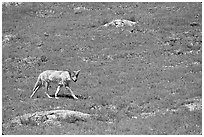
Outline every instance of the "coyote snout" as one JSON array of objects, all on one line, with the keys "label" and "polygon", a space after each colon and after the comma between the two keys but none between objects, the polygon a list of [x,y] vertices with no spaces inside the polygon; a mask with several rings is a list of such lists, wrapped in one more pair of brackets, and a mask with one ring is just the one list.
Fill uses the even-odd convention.
[{"label": "coyote snout", "polygon": [[49,85],[51,82],[59,84],[58,85],[57,89],[55,93],[55,98],[58,99],[57,95],[59,92],[61,87],[63,86],[70,91],[74,99],[78,99],[74,94],[70,87],[69,88],[69,83],[72,81],[76,82],[79,74],[80,70],[71,72],[69,71],[61,71],[51,70],[47,70],[39,74],[39,75],[36,83],[33,89],[33,94],[29,97],[32,98],[39,88],[40,88],[44,86],[46,88],[45,93],[46,94],[48,98],[53,98],[47,93],[48,91]]}]

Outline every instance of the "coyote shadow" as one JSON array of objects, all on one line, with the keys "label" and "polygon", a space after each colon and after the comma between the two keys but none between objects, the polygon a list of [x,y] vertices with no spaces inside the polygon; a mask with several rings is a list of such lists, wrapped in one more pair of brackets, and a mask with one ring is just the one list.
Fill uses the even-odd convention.
[{"label": "coyote shadow", "polygon": [[[58,94],[57,97],[61,98],[65,98],[74,99],[72,95],[68,94]],[[79,99],[86,99],[89,98],[81,95],[74,95]],[[55,95],[50,95],[51,97],[55,97]]]}]

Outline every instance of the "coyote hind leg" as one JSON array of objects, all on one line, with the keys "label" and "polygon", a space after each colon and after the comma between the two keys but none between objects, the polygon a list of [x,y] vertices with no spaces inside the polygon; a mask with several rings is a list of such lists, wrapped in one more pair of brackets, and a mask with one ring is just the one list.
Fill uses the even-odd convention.
[{"label": "coyote hind leg", "polygon": [[63,85],[58,85],[57,89],[55,93],[55,98],[58,99],[59,99],[57,96],[58,92],[59,94],[60,89],[62,86]]},{"label": "coyote hind leg", "polygon": [[38,90],[41,86],[42,85],[36,85],[38,86],[34,88],[33,92],[30,97],[31,99],[34,95]]},{"label": "coyote hind leg", "polygon": [[47,81],[45,84],[46,91],[45,89],[45,94],[46,94],[48,98],[53,98],[47,93],[49,88],[49,83]]}]

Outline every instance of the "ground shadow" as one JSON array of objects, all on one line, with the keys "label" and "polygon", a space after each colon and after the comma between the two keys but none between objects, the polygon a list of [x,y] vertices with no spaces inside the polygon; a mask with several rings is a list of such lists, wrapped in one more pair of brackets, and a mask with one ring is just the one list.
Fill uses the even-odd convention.
[{"label": "ground shadow", "polygon": [[[57,97],[61,98],[65,98],[74,99],[72,95],[68,94],[58,94]],[[79,99],[86,99],[89,98],[81,95],[74,95]],[[55,97],[54,93],[53,95],[50,95],[51,97]]]}]

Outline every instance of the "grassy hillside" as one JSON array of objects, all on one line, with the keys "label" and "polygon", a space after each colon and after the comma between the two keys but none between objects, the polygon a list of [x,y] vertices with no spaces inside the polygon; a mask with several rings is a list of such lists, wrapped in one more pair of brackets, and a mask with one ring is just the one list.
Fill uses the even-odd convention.
[{"label": "grassy hillside", "polygon": [[[2,114],[3,134],[137,134],[202,134],[202,27],[202,3],[93,3],[23,3],[3,4],[2,9],[2,103]],[[43,90],[46,89],[40,89],[31,100],[29,96],[40,72],[48,69],[63,70],[76,70],[81,69],[78,82],[70,84],[73,91],[80,99],[75,101],[64,88],[59,94],[60,99],[48,99]],[[99,116],[93,120],[84,122],[85,121],[68,122],[62,121],[62,126],[42,124],[38,126],[30,125],[17,125],[3,126],[15,117],[27,113],[54,109],[64,109],[75,110]],[[132,26],[125,25],[123,26],[103,26],[116,19],[123,19],[136,22],[136,25]],[[53,96],[57,85],[52,84],[49,94]]]}]

